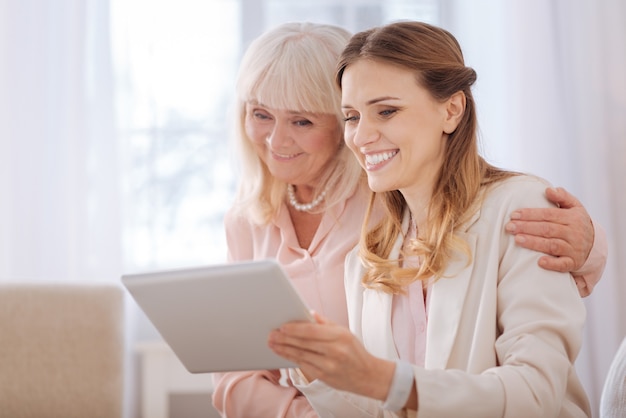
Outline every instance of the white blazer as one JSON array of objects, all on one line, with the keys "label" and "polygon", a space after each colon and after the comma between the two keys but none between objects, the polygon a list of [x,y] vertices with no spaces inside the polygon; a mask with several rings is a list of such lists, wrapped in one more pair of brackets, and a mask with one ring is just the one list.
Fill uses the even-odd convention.
[{"label": "white blazer", "polygon": [[[543,194],[548,183],[536,177],[521,175],[500,182],[490,188],[479,210],[459,233],[470,246],[473,258],[468,266],[466,258],[460,257],[449,264],[444,277],[430,287],[425,367],[413,366],[418,396],[418,411],[391,413],[382,409],[382,402],[330,388],[321,381],[305,382],[298,373],[290,373],[294,383],[306,396],[321,417],[376,417],[399,416],[436,417],[580,417],[591,416],[588,399],[577,377],[573,364],[580,349],[585,315],[585,309],[576,287],[569,274],[544,270],[536,264],[541,254],[519,247],[504,228],[513,210],[526,207],[551,207]],[[391,295],[362,287],[361,281],[364,271],[355,248],[346,259],[345,280],[350,328],[373,355],[392,360],[398,359],[391,331]],[[400,236],[391,257],[397,257],[402,241]],[[408,215],[403,223],[408,226]]]}]

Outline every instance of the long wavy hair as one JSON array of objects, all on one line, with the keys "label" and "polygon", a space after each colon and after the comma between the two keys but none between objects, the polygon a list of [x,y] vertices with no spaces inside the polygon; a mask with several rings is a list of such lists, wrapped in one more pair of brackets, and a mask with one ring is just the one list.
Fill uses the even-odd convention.
[{"label": "long wavy hair", "polygon": [[434,99],[443,101],[460,91],[466,96],[466,105],[461,119],[455,131],[450,134],[446,142],[444,160],[436,179],[428,210],[427,231],[420,230],[419,237],[411,242],[408,250],[421,258],[419,268],[401,268],[398,260],[390,260],[389,256],[399,236],[403,234],[402,222],[407,206],[404,196],[397,190],[373,194],[364,225],[368,224],[373,205],[378,198],[386,214],[373,229],[363,228],[360,240],[360,256],[367,269],[363,281],[366,287],[378,289],[391,293],[401,293],[406,285],[416,280],[443,277],[447,263],[456,254],[466,255],[468,264],[472,258],[467,243],[455,234],[459,227],[470,218],[477,208],[482,188],[487,185],[514,174],[489,165],[479,154],[478,149],[476,110],[471,88],[476,79],[475,70],[465,66],[460,45],[451,33],[441,28],[421,22],[400,21],[355,34],[342,53],[338,64],[335,81],[340,88],[345,68],[358,61],[364,59],[387,63],[407,69],[415,73],[417,83],[428,90]]},{"label": "long wavy hair", "polygon": [[327,186],[329,191],[325,199],[325,209],[351,195],[359,183],[363,185],[365,181],[365,174],[343,140],[343,118],[340,107],[341,93],[334,80],[336,63],[351,34],[342,28],[330,25],[304,22],[282,24],[260,36],[251,43],[243,56],[237,80],[235,142],[241,158],[241,170],[238,191],[234,209],[257,224],[267,224],[275,217],[286,196],[286,184],[273,176],[259,156],[245,130],[246,102],[256,102],[277,109],[337,115],[340,137],[327,139],[337,143],[336,156],[320,179],[319,189],[323,191]]}]

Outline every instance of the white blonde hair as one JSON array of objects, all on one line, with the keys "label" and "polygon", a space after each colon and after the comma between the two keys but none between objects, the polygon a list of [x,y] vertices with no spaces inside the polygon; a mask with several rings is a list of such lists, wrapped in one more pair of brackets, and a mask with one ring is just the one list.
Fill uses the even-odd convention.
[{"label": "white blonde hair", "polygon": [[[265,224],[273,219],[285,198],[287,184],[273,177],[258,155],[245,130],[246,102],[256,102],[272,108],[324,114],[335,114],[340,127],[339,132],[343,133],[343,118],[340,105],[341,93],[335,81],[335,71],[338,58],[351,36],[349,32],[336,26],[303,22],[283,24],[263,34],[252,42],[244,55],[240,67],[236,87],[237,96],[236,107],[236,131],[235,140],[241,156],[241,174],[235,208],[257,224]],[[356,187],[365,177],[357,161],[340,137],[338,141],[337,156],[320,179],[319,189],[330,187],[325,202],[327,208],[351,195]]]}]

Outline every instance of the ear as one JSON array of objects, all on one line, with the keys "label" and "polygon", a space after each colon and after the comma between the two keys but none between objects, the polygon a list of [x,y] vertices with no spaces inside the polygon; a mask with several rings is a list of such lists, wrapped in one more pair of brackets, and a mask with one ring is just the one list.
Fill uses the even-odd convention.
[{"label": "ear", "polygon": [[444,121],[444,129],[443,129],[446,134],[450,134],[455,131],[464,113],[466,104],[466,96],[462,91],[458,91],[451,96],[446,102],[446,117]]}]

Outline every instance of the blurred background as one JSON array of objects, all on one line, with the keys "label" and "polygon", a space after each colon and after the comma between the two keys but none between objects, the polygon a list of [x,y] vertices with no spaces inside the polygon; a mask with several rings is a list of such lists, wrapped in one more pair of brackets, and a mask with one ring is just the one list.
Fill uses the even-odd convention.
[{"label": "blurred background", "polygon": [[[602,387],[611,359],[626,332],[626,23],[626,3],[622,0],[341,0],[35,0],[0,0],[0,282],[118,282],[121,274],[134,271],[180,267],[223,262],[226,255],[222,219],[233,198],[238,170],[229,142],[234,81],[240,57],[250,41],[269,28],[286,21],[303,20],[341,25],[353,32],[399,19],[423,20],[447,28],[459,39],[468,65],[476,69],[479,77],[475,89],[484,156],[496,165],[537,174],[575,194],[608,235],[609,258],[603,278],[590,297],[585,299],[588,315],[584,345],[576,365],[596,412]],[[132,301],[127,301],[128,341],[149,341],[160,337]],[[129,384],[126,415],[136,415],[136,384]]]}]

